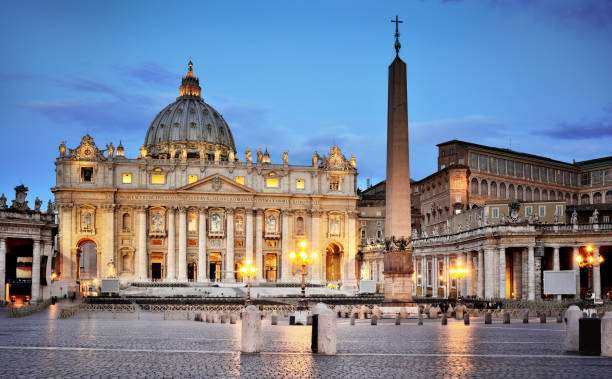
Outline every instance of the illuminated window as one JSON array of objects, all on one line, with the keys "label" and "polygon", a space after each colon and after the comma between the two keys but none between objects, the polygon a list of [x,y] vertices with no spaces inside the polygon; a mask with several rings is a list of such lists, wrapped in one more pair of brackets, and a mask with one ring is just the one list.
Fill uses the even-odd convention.
[{"label": "illuminated window", "polygon": [[81,170],[81,181],[84,182],[93,182],[93,168],[89,167],[82,167]]},{"label": "illuminated window", "polygon": [[188,232],[196,232],[197,230],[197,218],[195,214],[191,213],[190,212],[188,219]]},{"label": "illuminated window", "polygon": [[188,178],[188,182],[189,184],[193,183],[197,181],[197,175],[189,175]]},{"label": "illuminated window", "polygon": [[277,188],[279,187],[279,183],[278,178],[267,178],[266,181],[266,187],[269,188]]},{"label": "illuminated window", "polygon": [[129,173],[126,173],[122,174],[122,183],[125,184],[131,184],[132,182],[132,175]]},{"label": "illuminated window", "polygon": [[329,189],[333,191],[339,191],[340,189],[340,177],[336,175],[332,175],[331,177],[330,175],[329,185]]},{"label": "illuminated window", "polygon": [[305,183],[304,179],[297,179],[296,182],[296,189],[304,189],[305,187]]},{"label": "illuminated window", "polygon": [[244,185],[245,181],[244,176],[237,176],[236,178],[235,176],[235,181],[239,184]]},{"label": "illuminated window", "polygon": [[165,184],[165,175],[161,174],[152,174],[151,177],[151,183],[154,184]]}]

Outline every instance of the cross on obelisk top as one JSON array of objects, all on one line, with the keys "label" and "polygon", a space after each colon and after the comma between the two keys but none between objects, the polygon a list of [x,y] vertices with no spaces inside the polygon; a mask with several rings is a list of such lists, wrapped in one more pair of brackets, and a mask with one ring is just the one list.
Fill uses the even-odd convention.
[{"label": "cross on obelisk top", "polygon": [[403,23],[403,21],[399,20],[397,14],[395,20],[391,20],[392,23],[395,23],[395,44],[396,56],[400,55],[399,54],[399,51],[401,47],[399,40],[400,32],[399,34],[398,25],[399,23]]}]

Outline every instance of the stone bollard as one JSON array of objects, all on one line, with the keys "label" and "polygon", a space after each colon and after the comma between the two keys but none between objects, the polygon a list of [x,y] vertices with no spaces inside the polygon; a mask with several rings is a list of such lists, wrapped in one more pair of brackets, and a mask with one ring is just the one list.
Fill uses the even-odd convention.
[{"label": "stone bollard", "polygon": [[375,326],[377,325],[378,317],[376,315],[372,315],[371,320],[371,325]]},{"label": "stone bollard", "polygon": [[612,357],[612,312],[606,312],[601,319],[601,355],[604,357]]},{"label": "stone bollard", "polygon": [[351,315],[350,321],[350,325],[353,326],[355,325],[355,319],[354,315]]},{"label": "stone bollard", "polygon": [[236,324],[237,320],[237,317],[235,313],[231,313],[230,316],[230,324]]},{"label": "stone bollard", "polygon": [[470,317],[468,312],[467,312],[465,313],[464,314],[464,318],[463,316],[464,321],[464,325],[470,325]]},{"label": "stone bollard", "polygon": [[547,320],[546,319],[547,317],[545,312],[542,312],[540,315],[540,323],[544,323],[545,324]]},{"label": "stone bollard", "polygon": [[306,320],[306,325],[312,325],[313,323],[312,319],[312,315],[307,315]]},{"label": "stone bollard", "polygon": [[278,325],[278,315],[276,311],[273,311],[271,315],[271,325]]},{"label": "stone bollard", "polygon": [[396,313],[395,320],[395,325],[401,325],[401,320],[400,313]]},{"label": "stone bollard", "polygon": [[441,321],[441,325],[447,325],[448,321],[447,318],[447,314],[445,313],[443,313]]},{"label": "stone bollard", "polygon": [[421,313],[419,313],[418,321],[418,325],[421,326],[423,325],[423,314]]},{"label": "stone bollard", "polygon": [[486,324],[492,324],[492,314],[491,312],[487,312],[485,313],[484,322]]},{"label": "stone bollard", "polygon": [[317,354],[333,355],[336,354],[336,318],[334,312],[331,310],[323,303],[318,303],[312,310],[312,314],[317,314],[318,321],[317,332]]},{"label": "stone bollard", "polygon": [[206,322],[209,323],[211,322],[211,316],[210,312],[207,312],[206,315]]},{"label": "stone bollard", "polygon": [[567,351],[579,351],[579,320],[582,316],[582,311],[580,311],[579,307],[575,305],[569,307],[565,313],[566,333],[565,342],[565,346]]},{"label": "stone bollard", "polygon": [[510,324],[510,313],[506,311],[505,311],[503,315],[503,323],[506,324]]},{"label": "stone bollard", "polygon": [[242,313],[241,348],[241,352],[246,353],[259,353],[261,349],[262,332],[261,321],[261,313],[253,304],[246,307]]},{"label": "stone bollard", "polygon": [[227,323],[227,316],[224,312],[223,314],[221,314],[220,318],[220,322],[223,324]]},{"label": "stone bollard", "polygon": [[464,314],[463,306],[461,305],[459,305],[455,307],[456,319],[459,320],[463,318],[463,312]]},{"label": "stone bollard", "polygon": [[525,311],[523,314],[523,323],[525,324],[529,323],[529,311]]},{"label": "stone bollard", "polygon": [[430,307],[429,310],[429,318],[432,319],[436,319],[438,318],[438,314],[439,310],[438,307]]},{"label": "stone bollard", "polygon": [[362,305],[359,311],[359,318],[360,320],[364,320],[366,319],[367,311],[367,307],[364,305]]}]

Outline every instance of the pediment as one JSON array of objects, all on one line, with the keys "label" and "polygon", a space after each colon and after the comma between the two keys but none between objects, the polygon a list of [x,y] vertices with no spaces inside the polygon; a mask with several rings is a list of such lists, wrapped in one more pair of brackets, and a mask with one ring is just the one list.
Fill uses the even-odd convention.
[{"label": "pediment", "polygon": [[249,187],[238,183],[231,179],[219,174],[214,174],[201,179],[193,183],[184,186],[178,189],[180,191],[204,193],[255,193],[256,191]]}]

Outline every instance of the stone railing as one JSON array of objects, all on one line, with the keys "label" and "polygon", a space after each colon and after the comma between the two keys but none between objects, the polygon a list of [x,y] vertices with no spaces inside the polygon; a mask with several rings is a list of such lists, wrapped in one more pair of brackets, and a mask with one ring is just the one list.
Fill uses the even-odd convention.
[{"label": "stone railing", "polygon": [[51,304],[51,299],[39,303],[35,305],[30,304],[29,306],[15,307],[11,306],[7,308],[7,316],[10,318],[15,318],[28,316],[33,314],[45,308]]}]

